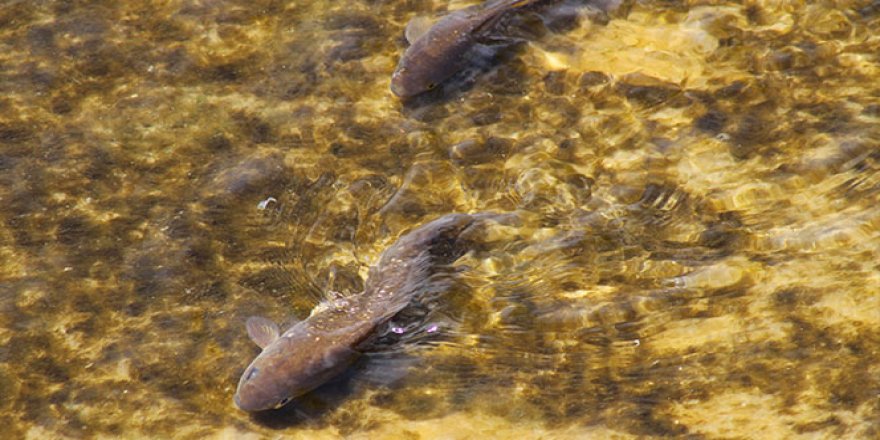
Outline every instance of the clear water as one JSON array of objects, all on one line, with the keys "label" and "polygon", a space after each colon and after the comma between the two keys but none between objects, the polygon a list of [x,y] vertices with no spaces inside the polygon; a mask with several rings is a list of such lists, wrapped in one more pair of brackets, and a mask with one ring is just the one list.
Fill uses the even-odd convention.
[{"label": "clear water", "polygon": [[[629,1],[604,14],[568,3],[525,11],[503,22],[506,32],[526,39],[452,81],[453,86],[404,107],[389,91],[389,79],[405,44],[402,31],[411,17],[468,5],[425,1],[203,1],[4,1],[0,8],[0,414],[7,438],[178,437],[427,438],[639,438],[674,435],[698,438],[876,438],[880,431],[880,3],[874,1]],[[518,212],[522,224],[492,228],[490,244],[459,260],[460,277],[429,315],[443,324],[442,337],[427,344],[399,344],[280,411],[252,416],[235,409],[231,399],[239,375],[258,350],[245,336],[244,320],[259,313],[280,322],[306,316],[325,291],[358,292],[369,266],[401,233],[447,212]]]}]

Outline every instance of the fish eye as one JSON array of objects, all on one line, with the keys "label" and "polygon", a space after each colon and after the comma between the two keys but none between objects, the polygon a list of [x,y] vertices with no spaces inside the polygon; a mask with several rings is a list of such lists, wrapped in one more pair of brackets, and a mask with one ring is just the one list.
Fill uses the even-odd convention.
[{"label": "fish eye", "polygon": [[254,366],[247,374],[245,378],[246,381],[250,380],[254,378],[258,375],[259,371],[259,369],[255,367]]}]

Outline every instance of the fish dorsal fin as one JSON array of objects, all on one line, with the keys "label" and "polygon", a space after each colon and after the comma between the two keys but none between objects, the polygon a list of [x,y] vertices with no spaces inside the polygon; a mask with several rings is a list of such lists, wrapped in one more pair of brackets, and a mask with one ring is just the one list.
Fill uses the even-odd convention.
[{"label": "fish dorsal fin", "polygon": [[246,324],[246,329],[251,340],[257,344],[260,348],[264,348],[270,344],[279,337],[280,333],[279,326],[265,317],[253,316],[247,319]]},{"label": "fish dorsal fin", "polygon": [[435,20],[426,16],[417,16],[410,20],[405,29],[405,36],[408,42],[412,44],[422,36],[428,32],[435,23]]}]

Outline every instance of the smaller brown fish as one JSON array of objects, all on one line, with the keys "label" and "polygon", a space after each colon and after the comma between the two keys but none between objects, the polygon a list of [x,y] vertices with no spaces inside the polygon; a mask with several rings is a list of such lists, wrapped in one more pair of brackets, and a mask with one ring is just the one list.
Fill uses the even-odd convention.
[{"label": "smaller brown fish", "polygon": [[450,13],[429,28],[425,20],[414,19],[407,27],[406,36],[411,45],[407,48],[400,60],[391,80],[391,91],[403,100],[425,92],[434,88],[465,67],[468,63],[467,53],[480,41],[485,38],[487,34],[506,12],[534,3],[539,0],[497,0],[479,8],[467,8]]}]

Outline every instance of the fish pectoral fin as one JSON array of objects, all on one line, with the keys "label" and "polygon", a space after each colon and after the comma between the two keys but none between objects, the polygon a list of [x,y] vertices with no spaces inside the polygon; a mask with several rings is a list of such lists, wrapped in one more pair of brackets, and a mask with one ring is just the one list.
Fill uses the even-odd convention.
[{"label": "fish pectoral fin", "polygon": [[417,16],[410,20],[405,29],[405,36],[408,42],[412,44],[419,38],[429,31],[436,21],[428,16]]},{"label": "fish pectoral fin", "polygon": [[252,341],[257,344],[260,348],[264,348],[270,344],[279,337],[280,333],[278,325],[265,317],[253,316],[247,319],[246,324],[246,328],[249,336]]}]

